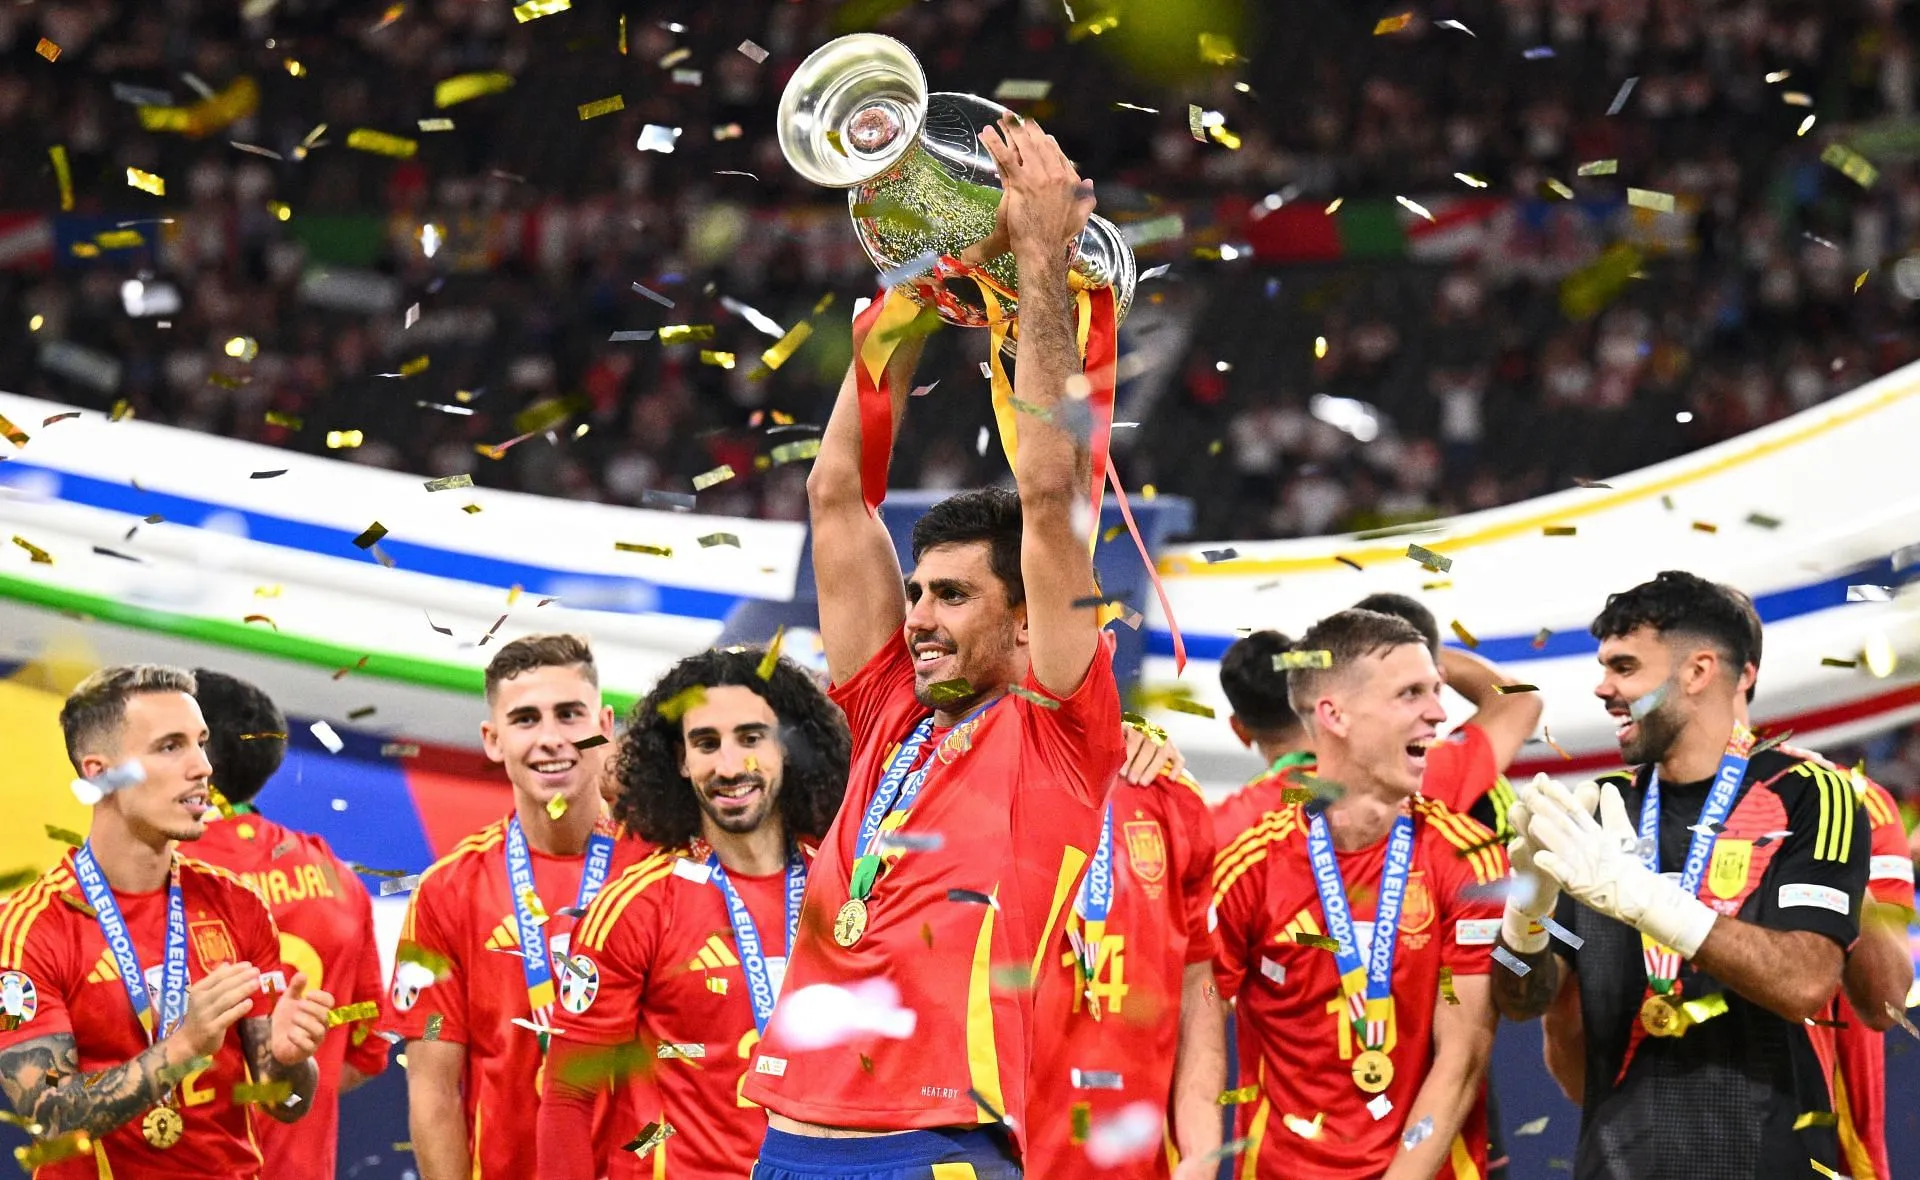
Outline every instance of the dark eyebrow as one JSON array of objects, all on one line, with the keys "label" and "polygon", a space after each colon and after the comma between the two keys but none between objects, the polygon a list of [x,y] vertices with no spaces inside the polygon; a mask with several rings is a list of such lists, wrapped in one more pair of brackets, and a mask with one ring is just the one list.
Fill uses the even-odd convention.
[{"label": "dark eyebrow", "polygon": [[719,735],[718,729],[712,726],[704,726],[691,730],[686,735],[686,740],[707,739],[717,739]]},{"label": "dark eyebrow", "polygon": [[[150,748],[158,747],[172,741],[188,742],[190,740],[186,731],[174,731],[155,738],[150,744]],[[196,744],[204,744],[208,737],[207,731],[203,729],[201,735]]]},{"label": "dark eyebrow", "polygon": [[[510,710],[506,716],[511,720],[526,717],[538,717],[542,711],[538,705],[523,705]],[[556,703],[552,708],[555,713],[571,708],[584,709],[588,707],[585,702],[580,700],[570,700]]]},{"label": "dark eyebrow", "polygon": [[736,735],[742,736],[762,734],[770,732],[773,727],[763,722],[750,722],[737,725],[734,731]]}]

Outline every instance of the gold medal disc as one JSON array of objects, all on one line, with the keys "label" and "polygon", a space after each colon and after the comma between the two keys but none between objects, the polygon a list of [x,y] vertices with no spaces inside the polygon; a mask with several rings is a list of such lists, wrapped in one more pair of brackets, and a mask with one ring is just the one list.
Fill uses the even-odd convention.
[{"label": "gold medal disc", "polygon": [[1375,1095],[1386,1090],[1392,1082],[1395,1070],[1392,1062],[1386,1053],[1376,1049],[1364,1051],[1355,1058],[1352,1068],[1352,1075],[1356,1085],[1364,1092]]},{"label": "gold medal disc", "polygon": [[156,1106],[147,1112],[142,1122],[142,1134],[146,1142],[154,1148],[162,1150],[170,1149],[180,1142],[184,1133],[184,1120],[180,1112],[169,1106]]},{"label": "gold medal disc", "polygon": [[1665,1038],[1678,1037],[1685,1031],[1686,1021],[1679,1008],[1660,995],[1652,995],[1645,1000],[1640,1011],[1640,1022],[1650,1036]]},{"label": "gold medal disc", "polygon": [[832,933],[837,944],[843,947],[852,947],[863,937],[868,925],[868,912],[866,904],[862,899],[854,898],[847,901],[837,913]]}]

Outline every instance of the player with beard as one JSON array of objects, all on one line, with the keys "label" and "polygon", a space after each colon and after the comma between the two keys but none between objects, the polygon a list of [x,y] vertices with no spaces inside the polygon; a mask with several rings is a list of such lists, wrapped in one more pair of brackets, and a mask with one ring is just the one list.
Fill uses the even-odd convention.
[{"label": "player with beard", "polygon": [[[981,135],[1003,178],[1000,228],[1020,267],[1019,447],[1013,463],[1017,491],[967,491],[935,505],[912,529],[913,570],[904,585],[890,535],[863,502],[862,434],[898,422],[911,380],[895,365],[890,413],[864,417],[853,372],[842,386],[808,484],[822,633],[835,699],[846,712],[855,747],[847,801],[815,860],[783,997],[753,1063],[744,1096],[769,1108],[769,1130],[754,1174],[761,1180],[862,1174],[877,1180],[972,1174],[991,1180],[1020,1174],[1002,1129],[1018,1138],[1025,1123],[1033,1002],[1025,977],[1052,942],[1096,844],[1107,790],[1122,761],[1122,727],[1109,638],[1100,632],[1087,531],[1074,523],[1090,483],[1085,411],[1067,395],[1078,372],[1066,257],[1094,202],[1062,151],[1034,122],[1007,118]],[[839,1007],[859,995],[893,994],[898,1003]],[[832,1008],[857,1018],[828,1023],[806,1015]]]},{"label": "player with beard", "polygon": [[[0,1088],[43,1143],[42,1179],[65,1180],[121,1175],[173,1180],[258,1180],[263,1163],[251,1135],[247,1104],[284,1123],[301,1119],[311,1107],[318,1073],[312,1059],[327,1031],[332,998],[297,972],[273,1002],[271,979],[285,979],[274,923],[263,900],[233,873],[182,855],[177,845],[201,838],[210,804],[206,725],[193,698],[194,678],[184,670],[153,664],[104,668],[82,681],[67,698],[60,719],[69,758],[96,798],[86,842],[0,907]],[[241,1086],[271,1088],[250,1096]]]},{"label": "player with beard", "polygon": [[[614,759],[615,819],[661,849],[608,884],[582,920],[559,994],[569,1032],[554,1042],[540,1119],[538,1174],[544,1180],[594,1180],[590,1127],[596,1098],[629,1063],[614,1046],[637,1044],[640,1068],[652,1070],[672,1136],[652,1145],[651,1175],[698,1180],[737,1178],[749,1173],[767,1126],[763,1111],[740,1096],[749,1057],[763,1034],[781,985],[813,848],[801,840],[827,831],[844,793],[851,745],[843,716],[809,676],[787,659],[763,668],[764,651],[749,648],[705,652],[675,664],[636,709]],[[622,1133],[640,1138],[637,1124]]]},{"label": "player with beard", "polygon": [[[359,879],[320,836],[287,828],[259,813],[252,801],[280,766],[286,750],[286,720],[271,698],[254,684],[222,673],[196,668],[194,694],[210,731],[207,751],[213,770],[210,785],[232,814],[209,824],[194,851],[206,860],[236,872],[268,902],[279,934],[280,957],[292,968],[306,974],[312,986],[330,989],[341,1007],[380,1001],[383,989],[370,897]],[[254,1121],[267,1175],[278,1180],[332,1180],[338,1148],[339,1096],[387,1068],[388,1044],[371,1033],[372,1019],[330,1032],[316,1057],[320,1075],[310,1114],[290,1126],[263,1117]]]},{"label": "player with beard", "polygon": [[1318,756],[1317,777],[1337,787],[1331,802],[1293,803],[1272,812],[1217,856],[1213,882],[1220,951],[1217,973],[1222,991],[1235,1002],[1243,1050],[1239,1079],[1255,1087],[1239,1174],[1254,1180],[1385,1177],[1391,1180],[1465,1179],[1485,1174],[1487,1145],[1480,1093],[1497,1023],[1487,981],[1500,905],[1488,888],[1505,877],[1506,861],[1484,827],[1419,793],[1438,726],[1444,721],[1439,674],[1423,635],[1401,618],[1349,609],[1320,620],[1300,639],[1301,649],[1330,652],[1330,667],[1289,670],[1290,697]]},{"label": "player with beard", "polygon": [[1803,1177],[1809,1164],[1832,1172],[1841,1160],[1832,1121],[1805,1117],[1829,1111],[1833,1029],[1807,1023],[1823,1015],[1842,981],[1847,950],[1857,938],[1869,859],[1866,812],[1846,776],[1781,748],[1757,750],[1742,718],[1759,659],[1750,606],[1715,584],[1685,572],[1671,571],[1609,599],[1592,626],[1604,675],[1595,692],[1615,719],[1622,757],[1640,769],[1569,789],[1542,776],[1524,788],[1514,809],[1513,876],[1500,942],[1529,969],[1495,971],[1495,1000],[1510,1019],[1542,1015],[1548,1066],[1584,1110],[1574,1180]]},{"label": "player with beard", "polygon": [[[558,979],[576,920],[608,882],[645,854],[635,841],[617,840],[599,789],[614,715],[602,702],[593,655],[581,637],[557,634],[525,636],[503,646],[485,669],[488,716],[480,730],[487,757],[505,767],[515,797],[512,814],[468,837],[421,876],[403,926],[385,1021],[407,1039],[409,1112],[413,1146],[422,1180],[517,1180],[536,1175],[535,1131]],[[628,1100],[624,1096],[597,1105],[592,1150],[597,1176],[618,1153]]]}]

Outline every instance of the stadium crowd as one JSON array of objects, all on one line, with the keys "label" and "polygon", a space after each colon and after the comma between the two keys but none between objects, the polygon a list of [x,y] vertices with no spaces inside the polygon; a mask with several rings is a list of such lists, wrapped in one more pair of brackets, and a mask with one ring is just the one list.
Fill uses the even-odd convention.
[{"label": "stadium crowd", "polygon": [[[1047,0],[844,5],[819,1],[690,7],[580,2],[560,18],[515,23],[505,3],[460,0],[379,10],[339,3],[133,5],[97,0],[0,10],[0,208],[10,220],[0,295],[16,311],[0,335],[0,368],[15,391],[318,452],[332,431],[361,431],[352,460],[578,498],[634,503],[724,463],[744,473],[781,438],[768,411],[819,424],[845,357],[845,314],[874,281],[833,195],[806,185],[781,162],[772,127],[778,91],[804,53],[846,26],[879,27],[920,48],[933,86],[990,94],[1009,78],[1053,82],[1039,114],[1098,182],[1103,211],[1125,224],[1180,213],[1185,232],[1141,245],[1142,265],[1172,268],[1145,283],[1129,344],[1159,346],[1123,395],[1116,447],[1131,481],[1196,496],[1201,537],[1308,535],[1491,506],[1672,456],[1821,402],[1913,357],[1897,258],[1920,225],[1920,187],[1897,134],[1914,109],[1915,6],[1879,0],[1834,5],[1583,0],[1446,3],[1394,33],[1342,3],[1245,7],[1234,43],[1245,59],[1151,81],[1116,29],[1090,36]],[[1516,203],[1529,227],[1444,256],[1299,261],[1235,247],[1277,205],[1475,196],[1457,173]],[[907,440],[895,480],[956,489],[1005,474],[998,453],[977,444],[989,411],[973,380],[985,339],[944,332],[922,368],[945,428]],[[1554,221],[1552,181],[1588,202],[1632,184],[1677,196],[1681,228],[1596,315],[1569,317],[1559,289],[1614,239],[1620,220]],[[148,245],[76,258],[66,235],[21,248],[22,225],[60,210],[53,146],[70,161],[76,213],[108,227],[148,217]],[[708,490],[702,510],[798,519],[804,509],[800,470],[774,468]],[[226,97],[249,78],[258,109],[201,136],[141,130],[141,107]],[[738,307],[790,327],[831,293],[820,331],[781,371],[757,380],[755,356],[773,342]],[[488,460],[530,404],[572,398],[570,427]],[[1866,195],[1819,155],[1837,139],[1859,144],[1881,171]],[[439,109],[436,82],[491,70],[512,76],[507,89]],[[714,323],[713,343],[610,342],[614,331]],[[1196,142],[1180,115],[1188,102],[1218,111],[1241,145]],[[360,126],[417,140],[417,155],[399,160],[344,145]],[[178,290],[177,311],[129,315],[128,280]],[[677,129],[670,153],[634,150],[648,124]],[[122,183],[129,166],[164,178],[163,199]],[[577,107],[617,93],[625,109],[584,121]],[[1576,178],[1578,164],[1617,159],[1617,174]],[[258,344],[250,360],[225,354],[236,336]],[[702,362],[702,349],[736,355],[733,369]],[[427,371],[391,377],[421,355]]]}]

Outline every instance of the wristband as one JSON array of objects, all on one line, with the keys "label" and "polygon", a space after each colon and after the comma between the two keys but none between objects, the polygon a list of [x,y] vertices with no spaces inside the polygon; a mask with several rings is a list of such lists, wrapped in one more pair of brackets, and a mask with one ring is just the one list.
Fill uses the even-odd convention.
[{"label": "wristband", "polygon": [[1509,903],[1503,913],[1501,929],[1501,940],[1510,949],[1522,955],[1537,954],[1549,945],[1549,935],[1539,920]]}]

